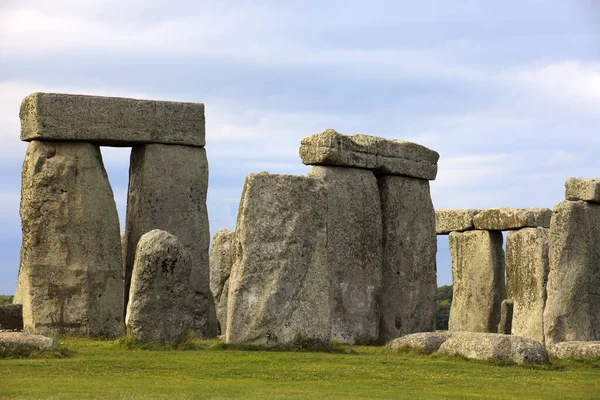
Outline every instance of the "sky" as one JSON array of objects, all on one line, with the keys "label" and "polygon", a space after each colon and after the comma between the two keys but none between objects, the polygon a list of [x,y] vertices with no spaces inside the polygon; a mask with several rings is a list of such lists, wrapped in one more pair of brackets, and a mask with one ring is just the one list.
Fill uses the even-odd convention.
[{"label": "sky", "polygon": [[[507,0],[335,1],[296,1],[58,0],[0,0],[0,294],[12,294],[16,286],[21,236],[19,215],[20,171],[27,144],[20,141],[19,104],[26,95],[37,91],[102,95],[205,103],[208,159],[210,168],[208,206],[211,234],[224,227],[233,231],[243,182],[247,174],[258,172],[306,174],[310,168],[302,164],[297,153],[301,138],[332,128],[347,134],[359,133],[413,141],[440,152],[438,179],[430,183],[435,208],[552,207],[564,199],[564,181],[569,177],[600,177],[600,2],[593,0]],[[126,202],[129,149],[101,148],[123,228]],[[446,235],[438,238],[438,285],[451,284],[451,264]]]}]

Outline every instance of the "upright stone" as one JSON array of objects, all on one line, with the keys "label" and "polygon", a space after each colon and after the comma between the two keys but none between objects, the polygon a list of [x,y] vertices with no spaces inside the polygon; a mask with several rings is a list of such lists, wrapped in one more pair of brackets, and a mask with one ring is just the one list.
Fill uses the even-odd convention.
[{"label": "upright stone", "polygon": [[564,201],[555,206],[550,229],[550,270],[548,278],[546,307],[544,313],[544,327],[546,343],[550,344],[568,341],[600,341],[600,204],[589,203],[581,201]]},{"label": "upright stone", "polygon": [[212,242],[209,259],[210,275],[210,288],[215,300],[216,313],[219,324],[220,335],[226,333],[227,307],[229,281],[232,265],[232,243],[236,233],[223,229],[216,232]]},{"label": "upright stone", "polygon": [[249,174],[246,180],[240,204],[236,230],[236,237],[233,255],[234,262],[229,281],[229,289],[226,342],[231,343],[240,343],[274,345],[281,344],[287,345],[308,339],[320,342],[328,342],[331,334],[330,289],[327,261],[327,200],[325,188],[321,180],[298,176],[261,174]]},{"label": "upright stone", "polygon": [[71,336],[119,336],[124,332],[123,309],[123,279],[118,215],[113,195],[103,164],[99,146],[87,143],[33,141],[29,144],[23,166],[21,202],[21,213],[23,240],[17,292],[23,305],[24,329],[44,335]]},{"label": "upright stone", "polygon": [[500,321],[498,325],[498,333],[510,335],[512,331],[513,315],[514,309],[514,305],[513,301],[509,299],[504,299],[501,304],[501,314]]},{"label": "upright stone", "polygon": [[377,180],[371,171],[352,168],[316,166],[309,173],[309,177],[318,178],[324,182],[327,192],[327,244],[328,252],[327,257],[331,282],[333,290],[332,319],[332,339],[342,343],[372,342],[378,339],[379,321],[379,299],[381,294],[382,266],[382,219]]},{"label": "upright stone", "polygon": [[479,231],[475,230],[462,233],[454,232],[450,233],[449,238],[452,263],[453,300],[449,318],[449,332],[456,332],[461,331],[487,333],[495,333],[500,321],[502,300],[506,298],[505,278],[505,259],[502,247],[503,240],[501,232]]},{"label": "upright stone", "polygon": [[195,330],[198,336],[205,337],[215,336],[217,332],[217,324],[213,298],[209,286],[209,270],[208,261],[210,238],[206,202],[208,179],[208,165],[204,148],[186,146],[155,144],[134,147],[131,154],[130,173],[126,227],[127,255],[125,265],[125,288],[127,297],[129,288],[137,244],[143,234],[155,229],[164,230],[176,236],[190,253],[192,265],[191,274],[191,284],[192,290],[189,301],[194,307]]},{"label": "upright stone", "polygon": [[509,232],[507,236],[506,254],[507,295],[514,303],[514,307],[512,323],[512,334],[533,339],[544,344],[543,314],[546,300],[546,289],[549,266],[548,253],[549,249],[547,228],[525,228],[520,230]]},{"label": "upright stone", "polygon": [[436,299],[436,252],[437,246],[435,222],[435,213],[430,194],[429,181],[389,175],[380,175],[378,181],[382,210],[383,232],[383,259],[380,331],[380,341],[387,341],[409,333],[435,331]]}]

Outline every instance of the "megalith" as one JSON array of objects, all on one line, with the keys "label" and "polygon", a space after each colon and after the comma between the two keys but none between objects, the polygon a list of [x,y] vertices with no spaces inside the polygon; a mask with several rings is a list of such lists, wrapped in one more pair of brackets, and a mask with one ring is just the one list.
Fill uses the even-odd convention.
[{"label": "megalith", "polygon": [[501,334],[505,334],[510,335],[512,331],[513,316],[514,308],[514,301],[510,299],[506,299],[501,302],[500,323],[499,321],[497,332]]},{"label": "megalith", "polygon": [[482,230],[502,231],[519,229],[529,227],[542,227],[549,228],[552,214],[552,210],[545,208],[524,208],[520,209],[514,208],[490,208],[476,214],[473,219],[475,229]]},{"label": "megalith", "polygon": [[229,285],[229,281],[232,265],[232,245],[235,233],[225,229],[223,229],[216,232],[212,241],[209,259],[210,279],[210,288],[214,298],[217,318],[218,319],[220,335],[226,333],[227,311],[227,304]]},{"label": "megalith", "polygon": [[474,229],[474,217],[482,210],[474,209],[435,209],[436,219],[436,231],[437,235],[446,235],[452,232],[460,232]]}]

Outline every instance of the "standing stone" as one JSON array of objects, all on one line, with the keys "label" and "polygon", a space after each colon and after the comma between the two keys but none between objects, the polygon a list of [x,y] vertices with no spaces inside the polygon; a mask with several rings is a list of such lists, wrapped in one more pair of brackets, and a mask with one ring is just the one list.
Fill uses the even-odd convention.
[{"label": "standing stone", "polygon": [[548,278],[546,307],[544,313],[544,327],[546,343],[550,344],[567,341],[600,341],[600,204],[589,203],[581,201],[564,201],[555,206],[550,231],[550,270]]},{"label": "standing stone", "polygon": [[378,182],[382,208],[383,232],[383,259],[380,331],[380,341],[387,341],[409,333],[435,331],[436,299],[436,254],[437,246],[435,222],[435,213],[430,194],[429,181],[389,175],[378,176]]},{"label": "standing stone", "polygon": [[501,304],[501,314],[500,321],[498,325],[498,333],[510,335],[512,331],[514,305],[513,301],[509,299],[504,299]]},{"label": "standing stone", "polygon": [[99,146],[87,143],[77,143],[33,141],[29,144],[23,166],[21,204],[21,212],[23,239],[22,243],[18,293],[23,305],[24,330],[45,335],[70,336],[103,336],[114,337],[123,334],[123,279],[118,215],[113,195],[103,164]]},{"label": "standing stone", "polygon": [[330,289],[327,261],[327,201],[325,188],[321,180],[298,176],[262,174],[249,174],[246,180],[239,208],[233,257],[234,262],[229,281],[226,342],[231,343],[240,343],[273,345],[282,344],[287,345],[309,339],[319,342],[328,342],[331,334]]},{"label": "standing stone", "polygon": [[506,254],[507,295],[514,303],[514,307],[512,323],[512,334],[533,339],[544,344],[543,314],[546,300],[546,289],[549,267],[548,253],[549,249],[548,236],[549,230],[545,228],[525,228],[520,230],[509,232],[507,236]]},{"label": "standing stone", "polygon": [[187,310],[190,287],[191,260],[188,252],[175,236],[167,232],[159,230],[153,230],[143,235],[138,243],[131,284],[126,320],[127,334],[135,339],[145,342],[168,344],[176,344],[179,340],[184,339],[191,326],[192,321]]},{"label": "standing stone", "polygon": [[316,166],[309,173],[309,177],[318,178],[324,182],[327,192],[327,244],[328,252],[327,257],[333,293],[332,316],[332,339],[342,343],[372,342],[378,339],[379,321],[379,300],[381,292],[382,266],[382,219],[377,180],[371,171],[352,168]]},{"label": "standing stone", "polygon": [[150,144],[133,147],[131,155],[129,188],[126,225],[127,255],[125,266],[125,289],[128,294],[137,243],[143,234],[154,229],[160,229],[171,233],[177,237],[190,253],[192,265],[190,302],[194,307],[195,332],[201,337],[211,337],[217,334],[217,324],[213,298],[209,286],[209,271],[208,260],[210,236],[206,204],[206,199],[208,180],[208,165],[204,148],[173,145]]},{"label": "standing stone", "polygon": [[23,323],[22,304],[8,304],[6,305],[0,305],[0,330],[23,330]]},{"label": "standing stone", "polygon": [[486,333],[484,332],[495,333],[500,321],[502,300],[506,298],[505,277],[505,259],[502,247],[503,239],[501,232],[493,231],[470,231],[462,233],[454,232],[450,233],[449,237],[452,265],[453,300],[449,318],[449,332],[464,331]]},{"label": "standing stone", "polygon": [[232,265],[232,242],[236,233],[223,229],[216,232],[212,242],[209,259],[210,275],[210,288],[215,300],[216,313],[219,324],[220,335],[226,333],[227,305],[229,282],[228,281],[230,276]]}]

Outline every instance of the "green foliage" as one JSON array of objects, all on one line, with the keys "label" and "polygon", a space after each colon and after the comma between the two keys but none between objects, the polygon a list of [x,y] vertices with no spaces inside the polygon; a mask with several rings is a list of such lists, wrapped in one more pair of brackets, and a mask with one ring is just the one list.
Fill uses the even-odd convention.
[{"label": "green foliage", "polygon": [[448,330],[448,324],[450,309],[452,301],[453,293],[453,288],[451,285],[447,285],[438,288],[436,294],[437,305],[436,322],[436,330]]},{"label": "green foliage", "polygon": [[0,295],[0,305],[3,305],[12,304],[13,300],[13,296],[11,295]]}]

